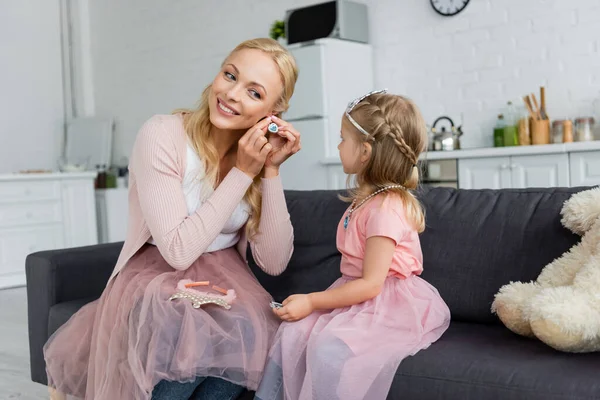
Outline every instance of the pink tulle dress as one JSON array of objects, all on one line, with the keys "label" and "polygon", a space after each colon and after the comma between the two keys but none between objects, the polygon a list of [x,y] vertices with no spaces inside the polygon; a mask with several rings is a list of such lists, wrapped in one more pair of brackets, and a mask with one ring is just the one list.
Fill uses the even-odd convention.
[{"label": "pink tulle dress", "polygon": [[[343,217],[337,229],[337,246],[342,255],[341,266],[342,277],[330,287],[335,288],[362,276],[362,265],[367,237],[383,236],[392,238],[397,244],[392,264],[380,295],[363,303],[335,310],[314,312],[306,318],[297,322],[283,323],[278,330],[263,381],[256,396],[262,400],[284,399],[289,400],[357,400],[361,399],[382,400],[387,397],[394,375],[402,360],[428,347],[439,338],[449,326],[450,311],[435,288],[418,276],[422,270],[422,255],[418,235],[406,222],[402,203],[396,197],[380,195],[370,200],[354,212],[345,230]],[[275,371],[282,375],[280,382],[269,375]]]},{"label": "pink tulle dress", "polygon": [[[249,218],[250,208],[242,199],[252,180],[239,170],[233,168],[216,189],[207,189],[201,175],[203,164],[188,143],[180,116],[158,116],[149,120],[141,130],[134,148],[130,165],[129,230],[121,255],[142,240],[140,247],[108,284],[99,299],[84,306],[50,337],[44,348],[49,386],[71,396],[93,400],[150,399],[154,386],[163,381],[193,382],[196,377],[218,377],[250,389],[256,389],[262,375],[269,348],[280,322],[269,307],[271,297],[255,278],[244,257],[247,242],[244,229]],[[274,274],[284,270],[292,250],[293,231],[289,219],[280,178],[262,179],[263,206],[257,239],[250,241],[255,258],[265,271]],[[190,265],[176,269],[168,263],[166,255],[176,260],[191,258]],[[210,286],[185,289],[185,282],[210,281]],[[189,256],[205,242],[210,245],[195,257]],[[213,286],[224,289],[226,293],[213,290]],[[206,296],[215,301],[204,302]]]}]

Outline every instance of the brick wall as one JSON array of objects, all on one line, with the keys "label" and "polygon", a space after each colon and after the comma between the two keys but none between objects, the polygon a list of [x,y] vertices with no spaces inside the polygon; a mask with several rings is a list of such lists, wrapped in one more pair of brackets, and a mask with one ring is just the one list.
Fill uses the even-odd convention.
[{"label": "brick wall", "polygon": [[[592,114],[592,101],[600,95],[600,2],[592,0],[473,0],[460,15],[448,18],[439,17],[425,0],[369,0],[371,38],[374,49],[375,82],[378,87],[385,86],[396,92],[405,94],[417,100],[429,124],[439,115],[448,115],[460,123],[463,113],[465,132],[463,147],[491,146],[494,120],[508,100],[516,100],[528,92],[539,94],[539,85],[547,86],[548,111],[552,118]],[[174,2],[139,0],[90,2],[90,14],[94,97],[97,113],[113,115],[117,122],[114,159],[128,155],[140,124],[153,113],[167,113],[176,108],[195,104],[204,86],[209,83],[223,58],[238,42],[251,37],[266,36],[271,22],[283,16],[286,9],[319,2],[314,0],[220,0],[181,0]]]}]

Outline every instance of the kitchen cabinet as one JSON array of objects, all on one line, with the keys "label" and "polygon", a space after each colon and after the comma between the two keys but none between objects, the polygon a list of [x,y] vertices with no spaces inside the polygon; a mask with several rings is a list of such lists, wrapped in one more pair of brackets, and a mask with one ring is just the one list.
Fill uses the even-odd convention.
[{"label": "kitchen cabinet", "polygon": [[459,188],[464,189],[494,189],[540,187],[569,187],[569,155],[565,153],[557,154],[494,157],[485,158],[459,159],[458,164]]},{"label": "kitchen cabinet", "polygon": [[18,174],[0,175],[0,288],[22,286],[26,284],[25,263],[26,256],[37,251],[92,245],[98,242],[97,233],[94,188],[95,171],[78,173]]},{"label": "kitchen cabinet", "polygon": [[570,153],[570,185],[574,187],[581,186],[591,186],[600,185],[600,151],[586,151],[582,152]]},{"label": "kitchen cabinet", "polygon": [[339,159],[337,149],[340,139],[340,129],[342,116],[349,102],[373,89],[374,77],[372,59],[372,48],[369,44],[325,38],[309,42],[292,44],[288,48],[295,58],[300,71],[294,94],[290,101],[289,110],[284,113],[283,119],[291,123],[302,136],[302,150],[287,160],[282,166],[280,171],[285,190],[310,190],[329,189],[338,186],[339,177],[329,176],[329,165],[327,160]]}]

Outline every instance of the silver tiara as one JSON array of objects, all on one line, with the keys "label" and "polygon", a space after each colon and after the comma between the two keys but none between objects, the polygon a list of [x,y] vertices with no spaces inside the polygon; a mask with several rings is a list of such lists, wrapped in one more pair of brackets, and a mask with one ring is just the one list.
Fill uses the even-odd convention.
[{"label": "silver tiara", "polygon": [[345,114],[349,121],[362,133],[367,136],[371,135],[364,129],[351,117],[350,113],[355,107],[355,106],[366,98],[374,94],[387,93],[387,89],[388,88],[384,89],[372,91],[350,102],[345,110]]}]

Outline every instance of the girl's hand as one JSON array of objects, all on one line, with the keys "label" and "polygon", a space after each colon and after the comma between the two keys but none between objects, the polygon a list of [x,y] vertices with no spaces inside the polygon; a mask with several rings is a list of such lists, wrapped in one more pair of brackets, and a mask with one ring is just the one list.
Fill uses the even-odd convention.
[{"label": "girl's hand", "polygon": [[296,295],[291,295],[282,302],[283,307],[279,309],[274,309],[274,312],[283,320],[289,322],[297,321],[306,317],[314,311],[313,305],[309,295],[303,294],[298,294]]},{"label": "girl's hand", "polygon": [[277,168],[292,155],[296,153],[301,149],[300,134],[291,124],[277,117],[271,116],[272,121],[278,125],[279,129],[278,133],[270,133],[268,139],[269,144],[272,146],[272,150],[267,158],[265,162],[265,167]]},{"label": "girl's hand", "polygon": [[260,121],[246,132],[238,142],[238,146],[236,162],[236,167],[252,178],[259,174],[265,164],[267,157],[272,150],[272,146],[265,137],[268,125],[271,121],[270,117]]}]

